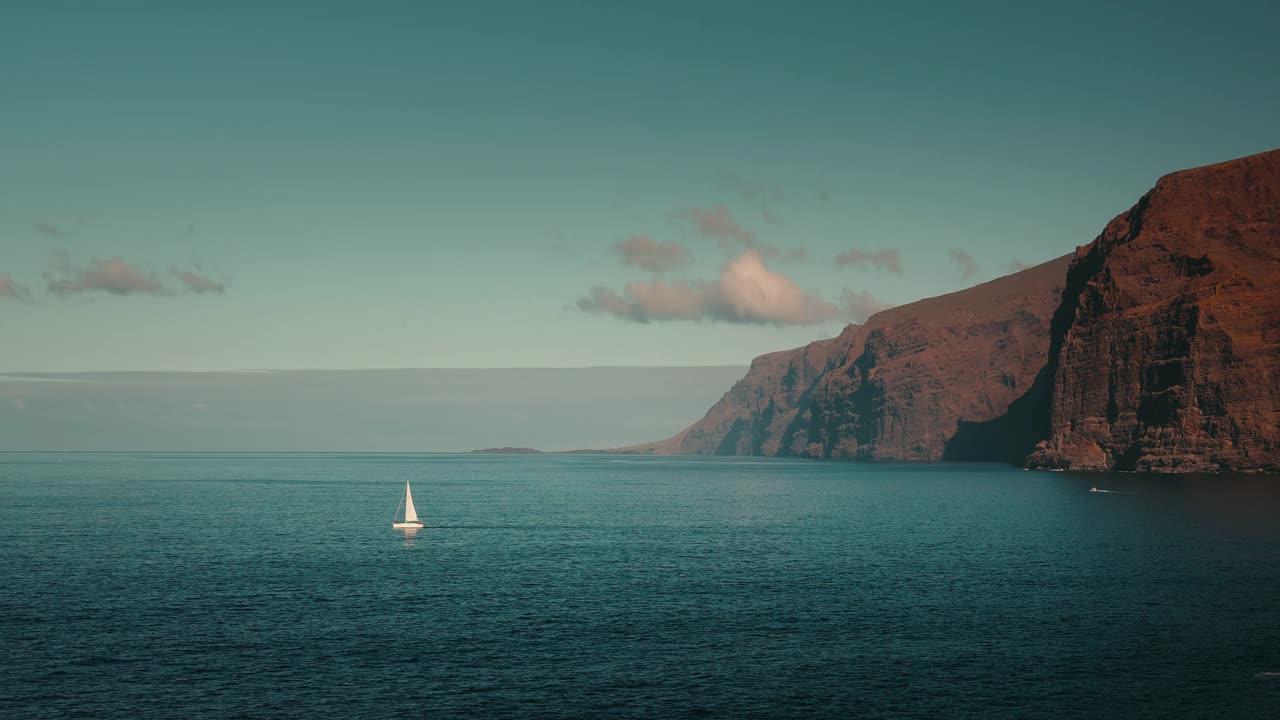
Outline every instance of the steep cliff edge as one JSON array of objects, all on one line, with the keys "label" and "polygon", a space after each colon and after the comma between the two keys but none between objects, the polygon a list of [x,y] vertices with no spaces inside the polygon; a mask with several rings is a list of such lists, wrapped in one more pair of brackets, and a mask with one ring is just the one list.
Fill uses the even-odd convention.
[{"label": "steep cliff edge", "polygon": [[828,340],[757,358],[749,372],[702,419],[671,439],[619,450],[636,453],[765,455],[882,460],[1005,460],[1035,468],[1161,471],[1280,471],[1280,150],[1164,176],[1132,209],[1112,220],[1098,238],[1072,255],[970,289],[884,311]]},{"label": "steep cliff edge", "polygon": [[1011,403],[1028,393],[1048,357],[1050,317],[1059,303],[1070,255],[984,284],[877,313],[863,325],[851,325],[835,338],[756,358],[747,374],[703,418],[669,440],[617,450],[631,453],[753,455],[924,461],[948,458],[1020,460],[1039,438],[1030,435],[1028,422],[1009,423]]},{"label": "steep cliff edge", "polygon": [[1051,379],[1047,440],[1026,460],[1029,467],[1159,471],[1280,470],[1280,154],[1279,150],[1167,175],[1129,211],[1112,220],[1094,242],[1078,251],[1068,273],[1063,301],[1054,318],[1047,378]]}]

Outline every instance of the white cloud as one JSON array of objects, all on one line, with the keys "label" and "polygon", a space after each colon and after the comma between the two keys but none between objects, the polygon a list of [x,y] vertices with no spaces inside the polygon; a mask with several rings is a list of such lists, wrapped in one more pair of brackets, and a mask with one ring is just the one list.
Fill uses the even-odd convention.
[{"label": "white cloud", "polygon": [[621,293],[598,285],[577,302],[577,307],[586,312],[611,315],[639,323],[676,320],[705,320],[744,324],[791,325],[809,325],[835,320],[840,316],[840,310],[817,294],[801,289],[790,277],[767,269],[759,252],[749,251],[724,266],[718,279],[711,282],[632,282],[624,286]]}]

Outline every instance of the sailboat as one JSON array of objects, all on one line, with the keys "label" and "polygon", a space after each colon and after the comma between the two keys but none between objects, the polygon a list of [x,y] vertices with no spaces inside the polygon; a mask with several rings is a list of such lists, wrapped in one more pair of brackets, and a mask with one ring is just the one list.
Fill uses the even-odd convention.
[{"label": "sailboat", "polygon": [[409,484],[407,481],[406,486],[405,494],[400,506],[404,508],[403,520],[399,522],[396,518],[400,513],[400,507],[397,508],[396,517],[393,517],[392,529],[403,529],[407,530],[416,529],[420,529],[424,527],[423,521],[419,520],[414,504]]}]

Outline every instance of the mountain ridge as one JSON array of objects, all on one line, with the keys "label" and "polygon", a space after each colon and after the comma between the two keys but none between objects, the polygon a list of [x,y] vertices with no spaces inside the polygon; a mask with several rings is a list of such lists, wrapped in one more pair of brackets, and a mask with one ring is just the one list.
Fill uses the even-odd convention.
[{"label": "mountain ridge", "polygon": [[756,455],[895,461],[994,460],[1047,469],[1187,471],[1280,470],[1280,152],[1272,151],[1166,175],[1129,210],[1119,215],[1091,242],[1055,260],[960,291],[885,310],[831,338],[757,357],[747,372],[701,419],[666,440],[614,449],[620,453]]},{"label": "mountain ridge", "polygon": [[[744,377],[701,419],[668,440],[616,449],[623,453],[761,455],[915,461],[941,460],[961,421],[974,423],[995,420],[1018,395],[1018,388],[1029,387],[1048,354],[1049,319],[1061,289],[1055,279],[1065,275],[1069,254],[1047,262],[973,287],[882,311],[860,325],[848,325],[837,337],[757,357]],[[968,382],[971,391],[935,413],[940,372],[950,373],[956,382]],[[885,403],[895,421],[886,426],[870,404]],[[973,362],[947,368],[947,354],[961,354]]]}]

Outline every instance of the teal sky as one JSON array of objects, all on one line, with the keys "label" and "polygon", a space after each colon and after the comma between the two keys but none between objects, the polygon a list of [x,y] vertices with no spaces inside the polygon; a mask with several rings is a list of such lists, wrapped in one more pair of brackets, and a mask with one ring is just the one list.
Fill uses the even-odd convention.
[{"label": "teal sky", "polygon": [[[513,2],[426,3],[50,2],[7,5],[0,37],[0,371],[743,364],[753,356],[835,334],[851,314],[833,312],[844,292],[892,305],[953,290],[1067,253],[1087,241],[1164,173],[1280,146],[1280,11],[1274,3],[880,3],[673,3]],[[750,249],[764,249],[763,263],[805,291],[801,310],[731,309],[720,269]],[[623,264],[614,244],[636,236],[683,246],[682,262],[663,275]],[[628,281],[695,290],[676,311],[637,310]],[[855,249],[867,255],[897,250],[901,273],[884,261],[835,265],[836,254]],[[976,263],[966,277],[955,251]]]}]

